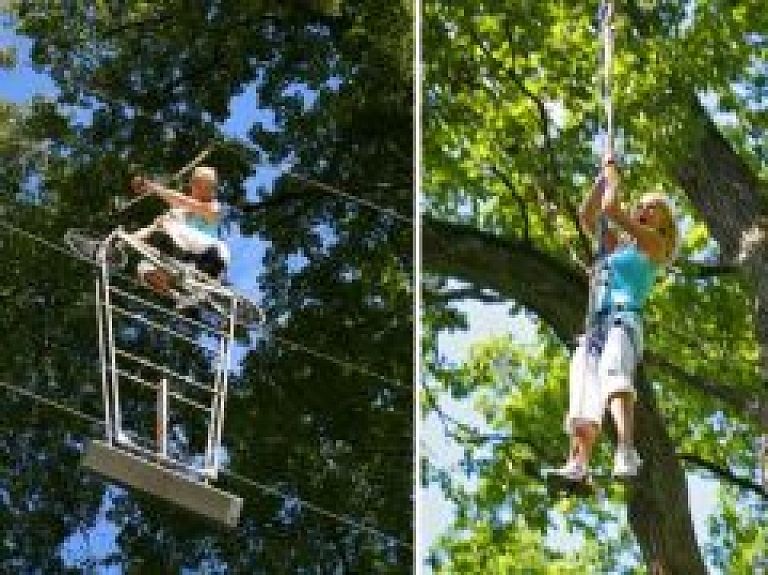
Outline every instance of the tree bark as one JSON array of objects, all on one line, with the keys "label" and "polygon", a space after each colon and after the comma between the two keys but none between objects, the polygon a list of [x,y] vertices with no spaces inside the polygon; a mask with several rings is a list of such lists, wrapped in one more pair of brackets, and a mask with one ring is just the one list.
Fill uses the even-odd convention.
[{"label": "tree bark", "polygon": [[636,377],[637,401],[635,409],[636,446],[644,462],[636,479],[632,481],[628,506],[629,522],[641,548],[650,575],[707,575],[707,570],[696,540],[690,513],[686,480],[684,470],[667,433],[666,427],[656,405],[651,388],[644,376],[643,371],[639,369]]},{"label": "tree bark", "polygon": [[752,285],[754,297],[753,321],[760,352],[760,373],[762,385],[752,404],[752,410],[760,415],[760,425],[768,430],[768,219],[764,188],[746,164],[733,149],[695,96],[690,96],[689,124],[685,133],[691,135],[685,144],[689,153],[683,162],[669,167],[706,223],[721,249],[723,259],[737,262]]},{"label": "tree bark", "polygon": [[464,225],[440,221],[425,215],[422,219],[422,257],[426,273],[459,280],[471,284],[475,290],[490,290],[509,300],[513,300],[533,312],[564,341],[569,341],[583,329],[588,292],[588,283],[584,274],[575,264],[570,264],[540,250],[530,243],[514,239],[505,238]]}]

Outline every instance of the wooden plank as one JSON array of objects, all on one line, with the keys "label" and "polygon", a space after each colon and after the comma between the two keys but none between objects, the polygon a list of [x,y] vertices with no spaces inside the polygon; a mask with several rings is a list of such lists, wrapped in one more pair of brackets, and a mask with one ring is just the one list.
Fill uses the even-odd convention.
[{"label": "wooden plank", "polygon": [[544,475],[548,492],[555,497],[564,496],[568,497],[573,496],[588,497],[596,493],[596,487],[592,477],[586,477],[581,481],[574,481],[557,473],[548,473]]},{"label": "wooden plank", "polygon": [[230,527],[237,526],[243,502],[241,498],[183,475],[177,471],[165,467],[119,448],[98,440],[90,440],[87,445],[82,462],[84,467],[126,486],[138,489]]}]

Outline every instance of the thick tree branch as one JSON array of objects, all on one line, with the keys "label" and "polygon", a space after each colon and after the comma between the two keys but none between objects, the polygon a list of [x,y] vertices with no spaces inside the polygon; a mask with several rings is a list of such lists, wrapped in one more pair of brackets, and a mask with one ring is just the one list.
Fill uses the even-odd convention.
[{"label": "thick tree branch", "polygon": [[588,289],[586,276],[574,265],[556,258],[525,241],[502,237],[461,224],[442,221],[426,216],[422,220],[422,253],[424,270],[429,273],[461,280],[477,289],[491,290],[536,312],[543,321],[548,324],[563,341],[569,341],[582,330]]},{"label": "thick tree branch", "polygon": [[[752,285],[754,296],[753,312],[756,338],[760,349],[760,370],[763,379],[768,380],[768,220],[765,216],[764,186],[742,158],[735,151],[692,91],[687,97],[688,126],[683,136],[687,154],[669,167],[693,204],[703,216],[720,247],[725,261],[736,261]],[[763,408],[761,425],[768,429],[768,408]]]},{"label": "thick tree branch", "polygon": [[762,212],[760,183],[747,165],[733,149],[695,95],[691,94],[688,98],[690,108],[689,112],[690,126],[687,133],[692,134],[687,156],[681,161],[675,159],[675,164],[669,166],[671,172],[682,186],[688,197],[703,217],[719,244],[726,261],[734,260],[739,251],[745,230],[752,226]]},{"label": "thick tree branch", "polygon": [[708,471],[731,484],[746,490],[751,491],[765,498],[768,498],[768,490],[759,484],[744,476],[738,475],[723,467],[711,461],[705,459],[695,454],[678,454],[681,460],[694,466]]},{"label": "thick tree branch", "polygon": [[738,389],[733,386],[710,380],[692,374],[660,354],[648,351],[644,355],[643,361],[646,366],[658,368],[671,377],[705,394],[718,399],[739,413],[756,418],[759,414],[756,408],[756,402],[759,398]]},{"label": "thick tree branch", "polygon": [[430,300],[438,302],[452,302],[469,299],[491,304],[501,303],[506,300],[497,294],[484,290],[471,287],[464,287],[434,294],[430,294]]}]

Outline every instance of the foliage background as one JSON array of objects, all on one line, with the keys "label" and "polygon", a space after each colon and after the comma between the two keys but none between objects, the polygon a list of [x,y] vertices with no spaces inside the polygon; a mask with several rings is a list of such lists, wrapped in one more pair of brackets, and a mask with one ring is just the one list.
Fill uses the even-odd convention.
[{"label": "foliage background", "polygon": [[[616,2],[616,102],[625,199],[630,201],[649,189],[662,189],[674,196],[687,232],[681,262],[657,285],[646,312],[646,357],[639,382],[638,443],[646,464],[637,482],[625,488],[607,484],[607,499],[559,499],[547,494],[540,469],[561,464],[567,444],[561,428],[566,399],[569,347],[583,324],[587,290],[584,270],[591,258],[591,245],[575,223],[577,207],[595,173],[601,120],[597,90],[596,2],[429,2],[424,2],[424,191],[427,208],[423,219],[426,381],[422,398],[423,413],[442,422],[446,437],[461,444],[464,454],[459,470],[441,468],[427,456],[422,461],[424,485],[438,485],[456,506],[456,520],[426,560],[435,571],[450,573],[661,573],[752,572],[766,547],[765,490],[758,483],[755,439],[768,428],[762,407],[766,400],[764,266],[766,79],[766,19],[757,2]],[[468,320],[461,312],[468,302],[504,303],[533,324],[533,342],[516,334],[476,341],[467,359],[444,355],[437,334],[463,330]],[[685,473],[713,477],[721,486],[709,531],[697,541],[691,523]],[[474,410],[482,425],[468,424],[440,407],[446,394]],[[563,522],[580,543],[575,554],[568,554],[548,536]],[[595,462],[601,468],[611,465],[611,441],[604,440]]]},{"label": "foliage background", "polygon": [[[0,111],[1,200],[3,221],[55,242],[71,227],[103,234],[118,222],[130,228],[147,223],[162,207],[149,201],[116,218],[112,206],[136,171],[163,178],[175,171],[215,139],[221,143],[207,160],[219,169],[230,241],[237,247],[232,280],[256,294],[267,312],[270,329],[243,339],[243,354],[228,406],[224,433],[233,471],[287,494],[283,499],[231,480],[222,485],[247,500],[240,527],[229,533],[138,493],[112,489],[79,467],[80,445],[102,432],[62,413],[3,391],[1,491],[3,495],[1,571],[18,573],[84,571],[97,568],[133,573],[409,572],[410,568],[412,465],[411,352],[411,225],[311,187],[283,174],[288,168],[409,216],[412,208],[411,11],[407,4],[215,2],[21,2],[4,16],[8,31],[31,38],[30,60],[20,49],[17,61],[51,78],[56,90],[28,102],[3,101]],[[2,282],[2,379],[97,416],[101,413],[92,287],[92,269],[20,236],[4,232],[0,244],[5,271]],[[210,368],[201,358],[156,346],[147,336],[136,343],[147,353],[162,354],[203,371]],[[288,345],[288,340],[357,367],[353,370]],[[299,501],[308,501],[352,523],[317,513]],[[388,537],[374,536],[353,524],[376,527]],[[7,46],[5,66],[14,67],[14,50]],[[385,380],[365,375],[360,370],[384,375]],[[238,109],[238,125],[227,123]]]}]

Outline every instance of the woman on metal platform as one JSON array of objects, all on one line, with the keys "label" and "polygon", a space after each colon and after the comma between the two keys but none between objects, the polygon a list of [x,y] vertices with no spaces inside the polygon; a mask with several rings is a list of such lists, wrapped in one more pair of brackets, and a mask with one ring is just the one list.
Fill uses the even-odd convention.
[{"label": "woman on metal platform", "polygon": [[[212,167],[198,166],[193,171],[190,181],[188,194],[176,192],[145,178],[137,177],[132,180],[132,187],[135,193],[156,195],[168,203],[172,208],[157,218],[153,224],[135,233],[134,237],[181,261],[192,263],[197,270],[217,280],[224,274],[229,262],[229,252],[227,246],[218,237],[218,226],[221,209],[215,198],[216,172]],[[173,281],[169,272],[147,260],[139,263],[138,271],[140,278],[157,293],[168,295],[173,293]],[[177,297],[177,303],[181,308],[191,303],[186,301],[190,297]]]}]

